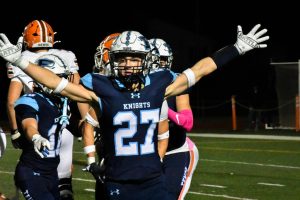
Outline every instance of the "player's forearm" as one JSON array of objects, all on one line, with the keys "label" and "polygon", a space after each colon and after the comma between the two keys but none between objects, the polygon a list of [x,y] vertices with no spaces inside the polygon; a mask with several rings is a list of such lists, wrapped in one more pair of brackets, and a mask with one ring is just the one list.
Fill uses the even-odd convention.
[{"label": "player's forearm", "polygon": [[[192,81],[189,81],[187,75],[183,73],[179,75],[173,83],[167,87],[165,95],[166,98],[170,96],[175,96],[183,92],[197,82],[203,77],[211,73],[217,69],[217,67],[215,63],[212,58],[208,57],[204,58],[199,61],[192,67],[190,69],[193,74],[191,74]],[[188,83],[190,82],[194,82],[192,85]]]},{"label": "player's forearm", "polygon": [[49,88],[54,89],[57,87],[61,80],[62,79],[49,70],[32,63],[29,63],[27,67],[24,69],[23,69],[26,74],[27,74],[35,80],[40,83],[48,87]]},{"label": "player's forearm", "polygon": [[217,67],[215,63],[212,58],[208,57],[202,59],[195,64],[191,69],[194,73],[195,75],[195,79],[197,83],[202,77],[203,77],[211,73],[217,69]]},{"label": "player's forearm", "polygon": [[65,79],[61,78],[51,71],[39,66],[29,62],[27,66],[23,68],[24,72],[33,78],[33,79],[49,88],[54,90],[54,93],[59,93],[73,100],[83,102],[91,101],[93,97],[91,95],[88,91],[78,85],[71,83],[70,83]]},{"label": "player's forearm", "polygon": [[9,104],[8,102],[7,109],[7,114],[9,123],[11,130],[14,130],[18,128],[17,126],[16,117],[15,113],[14,106],[13,104]]},{"label": "player's forearm", "polygon": [[87,163],[90,164],[94,162],[95,162],[95,153],[96,151],[94,143],[94,127],[90,124],[85,121],[82,123],[84,123],[82,132],[83,138],[83,142],[84,146],[83,148],[85,155],[86,153],[87,159]]},{"label": "player's forearm", "polygon": [[27,118],[23,120],[22,121],[22,128],[26,136],[29,141],[33,141],[32,140],[33,135],[38,134],[39,134],[37,122],[35,119],[31,118]]},{"label": "player's forearm", "polygon": [[166,153],[168,145],[168,138],[161,140],[158,141],[158,152],[161,159],[163,159]]}]

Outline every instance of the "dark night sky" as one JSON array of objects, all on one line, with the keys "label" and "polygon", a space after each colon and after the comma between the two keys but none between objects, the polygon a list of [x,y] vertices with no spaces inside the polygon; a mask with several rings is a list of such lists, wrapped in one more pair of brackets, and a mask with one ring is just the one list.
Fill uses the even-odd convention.
[{"label": "dark night sky", "polygon": [[[79,3],[71,3],[70,7],[53,2],[40,1],[43,6],[35,4],[30,1],[26,1],[21,5],[15,2],[10,6],[1,5],[0,16],[1,21],[0,32],[6,33],[14,44],[26,24],[35,19],[43,19],[50,23],[57,34],[57,39],[63,42],[56,47],[72,50],[77,56],[81,68],[79,72],[83,75],[90,71],[93,64],[93,56],[98,43],[106,36],[111,33],[127,30],[137,30],[148,38],[160,37],[166,40],[173,48],[175,56],[174,64],[178,63],[182,64],[179,47],[186,45],[181,43],[183,35],[178,35],[178,40],[176,40],[177,33],[162,26],[157,32],[156,21],[195,34],[209,42],[203,44],[199,44],[199,48],[192,52],[190,58],[184,65],[189,67],[201,58],[226,45],[234,43],[236,39],[236,25],[241,25],[245,34],[256,24],[260,23],[269,30],[270,38],[267,49],[260,49],[240,57],[220,70],[205,78],[197,87],[201,89],[203,98],[212,99],[225,99],[232,94],[244,96],[253,84],[259,84],[266,88],[269,83],[270,75],[273,73],[269,65],[271,59],[278,61],[296,61],[300,58],[299,19],[298,7],[286,1],[262,6],[262,1],[233,1],[228,5],[228,1],[221,3],[217,1],[210,2],[193,0],[181,1],[165,1],[161,0],[143,1],[100,1],[96,4],[92,1],[86,1]],[[1,104],[0,113],[3,118],[3,108],[6,98],[8,83],[6,76],[6,71],[2,66],[0,77],[1,85],[0,100]],[[5,62],[1,60],[0,65],[4,66]],[[205,46],[205,50],[199,49]]]}]

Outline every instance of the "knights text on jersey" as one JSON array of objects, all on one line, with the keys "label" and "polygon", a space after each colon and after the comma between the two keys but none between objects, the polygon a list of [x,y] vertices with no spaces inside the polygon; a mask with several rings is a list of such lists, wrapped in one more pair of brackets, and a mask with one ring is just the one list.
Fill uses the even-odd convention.
[{"label": "knights text on jersey", "polygon": [[150,74],[146,78],[145,87],[138,92],[125,91],[118,89],[109,77],[104,76],[97,74],[88,74],[81,79],[81,83],[87,88],[93,90],[99,98],[99,105],[101,113],[100,125],[102,129],[106,158],[105,162],[106,166],[106,178],[117,181],[134,180],[144,180],[161,175],[161,165],[157,147],[157,124],[159,121],[160,111],[164,98],[165,89],[174,79],[174,75],[168,71],[161,71],[163,72]]}]

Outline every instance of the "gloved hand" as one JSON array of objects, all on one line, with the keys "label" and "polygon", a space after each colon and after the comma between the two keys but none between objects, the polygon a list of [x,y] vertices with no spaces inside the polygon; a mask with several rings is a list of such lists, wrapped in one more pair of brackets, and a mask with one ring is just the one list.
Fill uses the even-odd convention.
[{"label": "gloved hand", "polygon": [[11,133],[11,141],[15,149],[19,149],[21,148],[22,140],[20,132],[19,133],[18,129],[14,129],[16,130],[12,130]]},{"label": "gloved hand", "polygon": [[103,165],[101,166],[100,166],[94,162],[90,164],[85,168],[81,170],[88,172],[87,171],[91,173],[94,177],[94,178],[102,183],[104,182],[104,169]]},{"label": "gloved hand", "polygon": [[47,157],[49,155],[50,143],[50,142],[39,134],[34,134],[32,138],[32,142],[34,143],[34,149],[37,154],[42,158]]},{"label": "gloved hand", "polygon": [[17,44],[15,45],[11,44],[6,35],[2,33],[0,33],[0,56],[6,60],[7,61],[12,63],[16,63],[17,60],[21,57],[22,45],[23,41],[23,37],[21,36],[18,40]]},{"label": "gloved hand", "polygon": [[259,44],[261,43],[268,40],[269,38],[269,36],[260,37],[263,35],[267,32],[267,29],[264,29],[258,32],[257,31],[260,27],[262,25],[258,24],[257,23],[247,35],[244,35],[242,31],[242,27],[240,26],[238,26],[237,31],[237,40],[235,44],[234,45],[237,49],[240,55],[245,54],[246,52],[251,50],[255,48],[266,48],[267,46],[267,44]]}]

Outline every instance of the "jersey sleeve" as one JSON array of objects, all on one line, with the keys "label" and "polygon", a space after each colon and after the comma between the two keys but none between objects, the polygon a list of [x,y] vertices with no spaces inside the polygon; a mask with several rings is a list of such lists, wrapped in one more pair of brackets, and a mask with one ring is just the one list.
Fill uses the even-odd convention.
[{"label": "jersey sleeve", "polygon": [[15,104],[15,108],[16,114],[18,121],[21,121],[27,118],[32,118],[37,119],[37,113],[39,109],[38,105],[35,99],[32,98],[27,96],[23,96],[17,100]]},{"label": "jersey sleeve", "polygon": [[73,73],[78,73],[79,68],[78,64],[77,59],[74,53],[70,51],[68,51],[68,57],[67,55],[68,60],[69,61],[67,61],[70,68],[70,71]]}]

